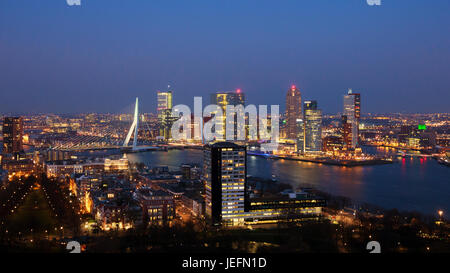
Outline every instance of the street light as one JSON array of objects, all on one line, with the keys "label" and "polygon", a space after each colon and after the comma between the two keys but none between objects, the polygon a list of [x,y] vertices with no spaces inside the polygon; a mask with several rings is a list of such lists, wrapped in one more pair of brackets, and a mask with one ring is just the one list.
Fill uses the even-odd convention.
[{"label": "street light", "polygon": [[440,217],[441,219],[443,215],[443,211],[441,210],[439,210],[438,213]]}]

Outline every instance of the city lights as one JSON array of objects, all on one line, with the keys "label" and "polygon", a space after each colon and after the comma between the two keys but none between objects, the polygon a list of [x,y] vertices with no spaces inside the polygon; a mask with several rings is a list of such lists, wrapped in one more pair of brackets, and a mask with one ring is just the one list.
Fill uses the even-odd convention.
[{"label": "city lights", "polygon": [[[450,253],[450,223],[446,213],[450,206],[450,91],[450,41],[448,33],[450,4],[446,1],[317,1],[48,1],[1,1],[0,12],[0,253],[13,256],[17,253],[72,253],[58,257],[32,254],[16,263],[4,254],[5,266],[41,265],[45,270],[64,258],[83,259],[94,253],[126,254],[119,258],[94,256],[95,262],[69,261],[59,271],[79,265],[93,272],[92,263],[105,271],[122,263],[132,271],[139,266],[131,258],[143,263],[146,271],[158,268],[170,272],[192,271],[301,272],[312,266],[325,272],[327,264],[335,271],[366,270],[355,263],[392,270],[392,264],[405,265],[424,261],[427,267],[438,263],[444,271],[446,264],[426,261],[436,253]],[[390,256],[371,254],[414,253],[418,259],[396,255],[394,263],[374,261]],[[323,253],[342,253],[337,258]]]}]

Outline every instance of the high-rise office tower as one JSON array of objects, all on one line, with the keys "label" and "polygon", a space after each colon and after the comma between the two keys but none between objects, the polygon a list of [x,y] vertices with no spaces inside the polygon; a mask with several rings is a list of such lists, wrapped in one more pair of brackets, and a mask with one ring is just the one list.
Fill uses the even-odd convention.
[{"label": "high-rise office tower", "polygon": [[351,89],[349,89],[348,94],[344,96],[344,109],[343,114],[346,118],[346,122],[351,129],[351,136],[347,135],[346,137],[344,134],[344,140],[345,144],[348,148],[353,149],[358,146],[359,127],[360,113],[360,93],[353,93]]},{"label": "high-rise office tower", "polygon": [[320,152],[322,149],[322,111],[317,108],[317,101],[305,101],[304,106],[305,133],[305,144],[306,152]]},{"label": "high-rise office tower", "polygon": [[297,148],[299,153],[307,153],[322,152],[322,111],[317,108],[317,101],[304,101],[304,110],[302,119],[297,119],[298,132],[297,143]]},{"label": "high-rise office tower", "polygon": [[286,125],[285,123],[286,137],[289,139],[296,139],[298,134],[297,119],[302,119],[301,100],[301,94],[299,89],[294,85],[288,90],[286,97]]},{"label": "high-rise office tower", "polygon": [[164,137],[164,139],[169,139],[170,137],[171,118],[171,114],[173,105],[172,98],[172,91],[167,91],[163,92],[158,90],[157,95],[157,113],[158,121],[160,125],[160,136]]},{"label": "high-rise office tower", "polygon": [[[222,109],[223,115],[222,119],[217,119],[217,123],[221,125],[222,129],[216,132],[223,136],[221,140],[226,140],[226,105],[230,105],[234,106],[241,105],[245,106],[245,96],[243,92],[239,89],[234,92],[218,92],[211,95],[211,104],[216,104]],[[237,117],[235,115],[233,125],[234,123],[234,138],[237,139]]]},{"label": "high-rise office tower", "polygon": [[297,152],[300,154],[304,154],[306,149],[305,145],[305,129],[304,122],[303,118],[301,118],[296,120],[297,128]]},{"label": "high-rise office tower", "polygon": [[3,123],[3,154],[11,154],[18,153],[23,151],[23,117],[5,117]]},{"label": "high-rise office tower", "polygon": [[348,150],[352,149],[352,138],[353,140],[352,131],[352,125],[348,120],[347,116],[346,115],[342,115],[342,136],[343,146]]},{"label": "high-rise office tower", "polygon": [[224,110],[227,105],[237,105],[241,104],[244,105],[245,103],[245,96],[243,92],[239,89],[235,90],[237,91],[219,92],[212,94],[211,98],[211,102],[212,104],[216,104],[222,108],[223,108]]},{"label": "high-rise office tower", "polygon": [[205,146],[204,153],[204,178],[206,197],[206,215],[211,221],[213,225],[240,225],[244,220],[246,188],[246,150],[245,146],[241,146],[230,142],[218,142],[213,144]]},{"label": "high-rise office tower", "polygon": [[158,91],[157,94],[157,109],[158,117],[163,117],[159,115],[161,115],[163,110],[170,109],[172,109],[173,105],[172,98],[172,91]]}]

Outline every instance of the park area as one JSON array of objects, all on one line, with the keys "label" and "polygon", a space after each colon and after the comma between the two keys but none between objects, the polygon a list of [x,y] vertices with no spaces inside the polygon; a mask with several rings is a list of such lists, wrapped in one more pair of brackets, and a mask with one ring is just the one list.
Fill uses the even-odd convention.
[{"label": "park area", "polygon": [[15,211],[13,212],[8,221],[8,232],[31,238],[38,237],[49,236],[53,233],[55,233],[56,221],[52,218],[51,209],[49,206],[43,191],[40,187],[35,187],[25,197],[24,203]]}]

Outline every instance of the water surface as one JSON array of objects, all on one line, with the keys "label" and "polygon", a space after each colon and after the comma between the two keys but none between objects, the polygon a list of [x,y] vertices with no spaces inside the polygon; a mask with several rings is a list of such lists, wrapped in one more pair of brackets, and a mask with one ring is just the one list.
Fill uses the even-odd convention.
[{"label": "water surface", "polygon": [[[305,162],[284,160],[269,160],[261,157],[249,156],[247,166],[249,175],[267,178],[271,178],[273,174],[280,182],[289,183],[295,187],[310,186],[334,195],[345,196],[360,202],[365,202],[387,208],[396,208],[400,210],[418,211],[427,214],[435,214],[439,208],[449,212],[450,204],[450,168],[439,164],[432,158],[407,158],[393,164],[383,165],[351,167],[332,166]],[[203,154],[201,150],[171,150],[167,152],[150,152],[131,154],[127,155],[132,162],[142,162],[151,166],[166,165],[174,169],[185,163],[196,163],[201,164]],[[383,153],[386,151],[368,150],[372,153]]]}]

